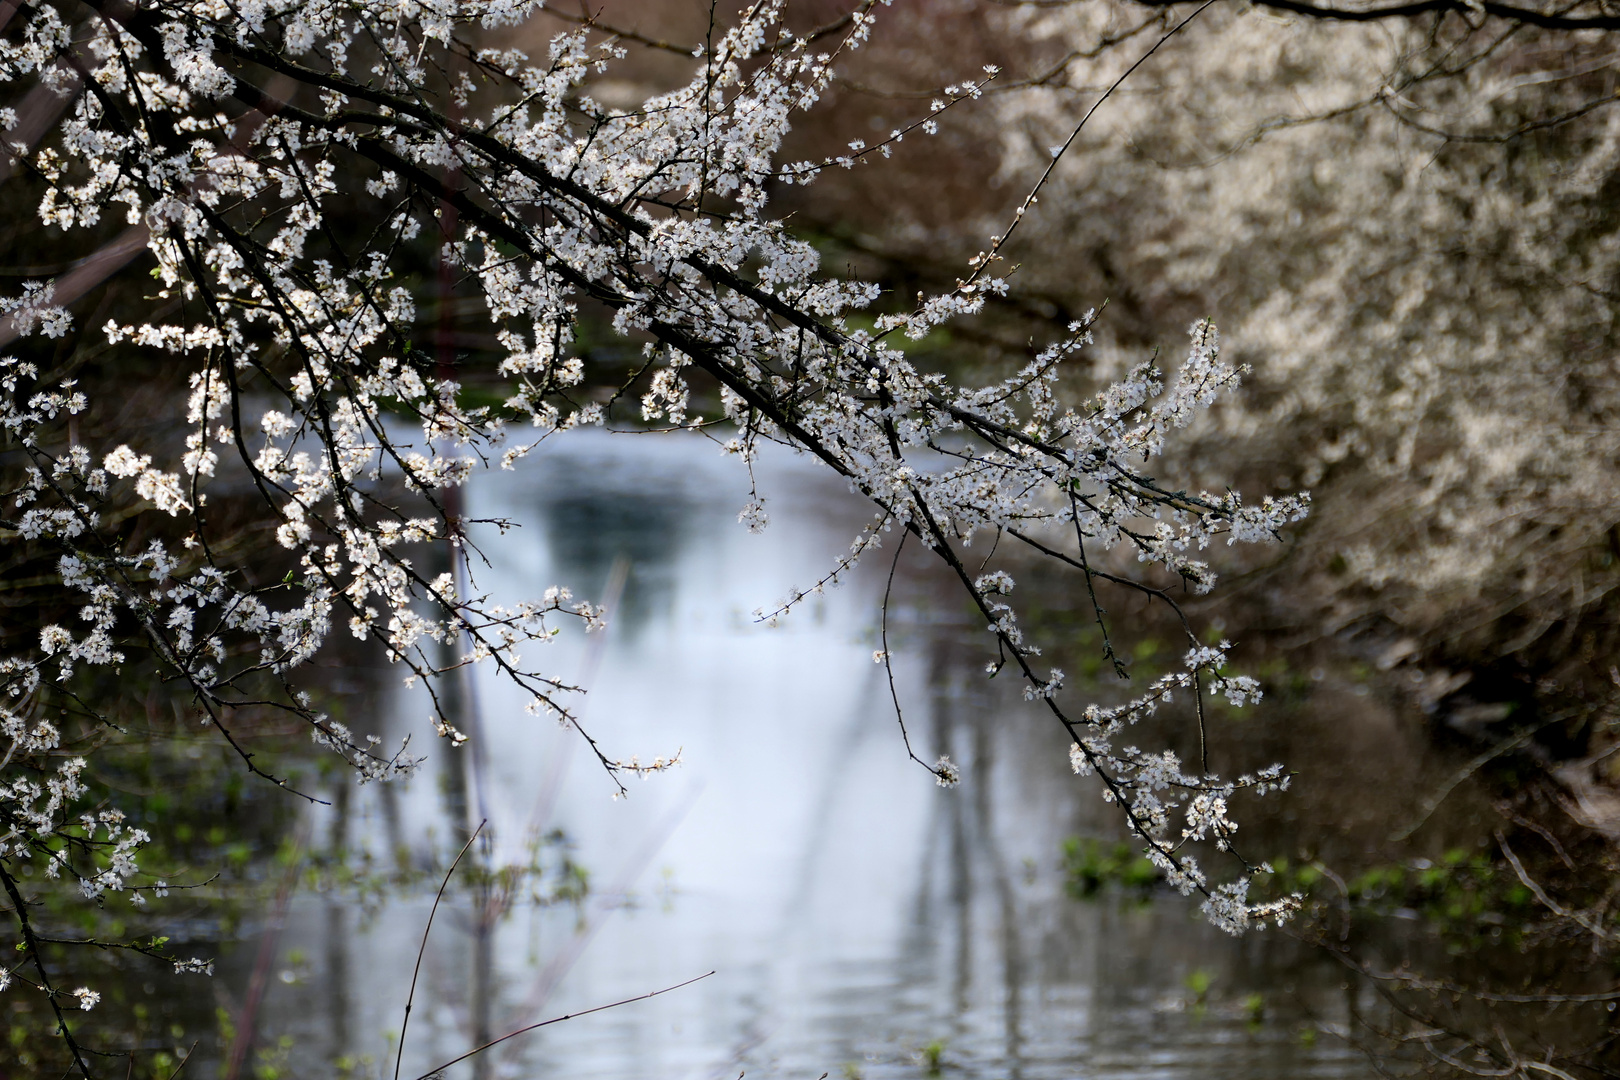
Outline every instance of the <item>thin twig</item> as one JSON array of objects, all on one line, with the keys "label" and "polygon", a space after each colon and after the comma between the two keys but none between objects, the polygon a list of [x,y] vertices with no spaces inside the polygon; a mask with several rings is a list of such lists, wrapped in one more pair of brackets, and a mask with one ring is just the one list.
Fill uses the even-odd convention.
[{"label": "thin twig", "polygon": [[450,1067],[517,1036],[549,1025],[647,999],[677,990],[714,975],[714,970],[704,974],[668,987],[577,1012],[556,1017],[520,1028],[471,1050],[420,1075],[414,1080],[429,1080]]},{"label": "thin twig", "polygon": [[1199,734],[1200,770],[1207,776],[1209,772],[1206,717],[1201,682],[1201,669],[1195,668],[1193,672],[1194,694]]},{"label": "thin twig", "polygon": [[1085,548],[1086,537],[1082,526],[1077,498],[1072,488],[1068,493],[1075,529],[1077,546],[1089,600],[1101,635],[1104,657],[1110,661],[1117,676],[1123,679],[1129,679],[1129,672],[1113,648],[1105,619],[1106,613],[1098,601],[1094,586],[1094,577]]},{"label": "thin twig", "polygon": [[880,643],[887,681],[906,753],[911,760],[922,765],[937,776],[942,778],[940,769],[927,763],[916,755],[910,743],[894,678],[887,634],[890,600],[899,560],[909,533],[902,531],[900,540],[896,547],[888,577],[880,614]]},{"label": "thin twig", "polygon": [[1565,866],[1573,873],[1579,873],[1578,868],[1560,842],[1546,827],[1535,821],[1513,811],[1509,803],[1498,803],[1497,809],[1516,824],[1535,832],[1548,842]]},{"label": "thin twig", "polygon": [[476,839],[487,822],[482,820],[469,837],[447,871],[435,897],[423,934],[404,1011],[394,1074],[394,1080],[398,1080],[402,1061],[406,1034],[421,966],[434,917],[450,880],[459,863]]},{"label": "thin twig", "polygon": [[1066,140],[1054,153],[1046,169],[1015,212],[1014,219],[1004,233],[994,239],[989,251],[980,256],[965,284],[971,284],[994,262],[1000,249],[1011,236],[1029,209],[1037,200],[1038,194],[1054,172],[1065,153],[1075,141],[1086,124],[1113,92],[1159,49],[1165,43],[1216,1],[1206,0],[1198,8],[1166,33],[1107,88],[1087,111]]},{"label": "thin twig", "polygon": [[180,1062],[171,1074],[168,1080],[175,1080],[186,1065],[194,1052],[200,1040],[194,1042]]},{"label": "thin twig", "polygon": [[1416,818],[1404,827],[1389,836],[1390,843],[1402,843],[1418,831],[1450,793],[1482,767],[1501,755],[1513,751],[1527,743],[1544,727],[1567,718],[1562,714],[1542,724],[1519,733],[1483,751],[1470,760],[1424,801]]},{"label": "thin twig", "polygon": [[1535,896],[1542,904],[1557,915],[1572,920],[1601,940],[1614,941],[1614,935],[1593,920],[1586,913],[1566,908],[1553,899],[1538,882],[1529,876],[1519,859],[1509,846],[1503,833],[1498,829],[1495,834],[1498,845],[1519,879]]},{"label": "thin twig", "polygon": [[71,1033],[57,999],[59,994],[51,985],[39,944],[27,915],[25,903],[13,877],[0,863],[0,880],[13,905],[25,943],[33,957],[44,990],[58,1021],[58,1028],[86,1080],[91,1080],[91,1075],[77,1042]]},{"label": "thin twig", "polygon": [[[1569,9],[1546,11],[1490,0],[1416,0],[1384,6],[1344,8],[1321,6],[1299,0],[1255,0],[1257,6],[1323,20],[1355,22],[1374,22],[1452,13],[1468,16],[1474,13],[1551,30],[1620,30],[1620,17],[1608,14],[1577,16],[1566,14]],[[1173,7],[1180,0],[1137,0],[1150,7]]]}]

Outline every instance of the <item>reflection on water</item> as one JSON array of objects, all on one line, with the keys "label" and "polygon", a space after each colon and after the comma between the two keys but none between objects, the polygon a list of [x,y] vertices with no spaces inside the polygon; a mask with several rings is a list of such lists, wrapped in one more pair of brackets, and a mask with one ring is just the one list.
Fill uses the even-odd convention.
[{"label": "reflection on water", "polygon": [[677,493],[602,490],[591,492],[571,490],[543,500],[539,506],[550,563],[557,581],[566,582],[580,597],[606,598],[614,566],[622,559],[629,570],[615,609],[615,630],[621,637],[634,639],[652,619],[667,619],[675,592],[677,567],[693,508]]},{"label": "reflection on water", "polygon": [[[527,528],[482,546],[492,564],[475,569],[480,587],[517,600],[558,582],[593,600],[623,588],[606,637],[566,635],[546,648],[549,669],[589,685],[583,722],[613,756],[682,754],[684,765],[619,799],[577,737],[529,714],[507,686],[481,678],[463,694],[481,741],[478,753],[433,745],[431,765],[407,787],[367,787],[321,812],[311,834],[389,862],[441,867],[464,836],[470,806],[490,821],[470,872],[537,862],[539,875],[496,877],[451,890],[426,951],[401,1074],[413,1077],[494,1034],[714,972],[679,992],[564,1023],[513,1040],[450,1075],[728,1080],[742,1073],[804,1077],[968,1076],[1357,1077],[1371,1074],[1360,1056],[1314,1030],[1343,1022],[1352,1003],[1336,966],[1276,933],[1226,939],[1180,902],[1070,901],[1056,863],[1064,835],[1111,830],[1107,810],[1068,773],[1061,741],[1026,707],[1002,700],[939,643],[959,609],[913,588],[898,615],[913,631],[896,640],[897,673],[920,754],[948,753],[964,766],[964,784],[947,792],[905,757],[872,648],[881,576],[876,566],[769,630],[749,614],[823,574],[866,515],[863,507],[795,459],[766,459],[758,468],[774,524],[758,537],[734,523],[746,490],[740,471],[706,441],[598,436],[562,442],[515,479],[472,489],[469,508],[476,517],[512,517]],[[381,1072],[395,1042],[435,881],[360,907],[343,893],[298,895],[287,911],[259,1030],[292,1036],[291,1073],[323,1076],[344,1056],[356,1074]],[[424,703],[402,690],[382,708],[393,729],[423,728]],[[582,903],[548,902],[567,875],[566,859],[590,870],[590,891]],[[232,987],[247,983],[257,945],[244,941],[220,976]]]}]

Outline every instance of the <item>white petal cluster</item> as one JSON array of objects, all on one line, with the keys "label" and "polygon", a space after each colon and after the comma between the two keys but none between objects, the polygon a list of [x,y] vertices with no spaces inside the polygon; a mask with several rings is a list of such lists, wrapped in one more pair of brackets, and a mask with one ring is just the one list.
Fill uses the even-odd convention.
[{"label": "white petal cluster", "polygon": [[[608,313],[614,331],[645,346],[650,380],[639,404],[646,422],[736,430],[726,448],[749,466],[762,439],[811,453],[876,505],[876,517],[825,578],[764,617],[777,618],[899,531],[919,538],[957,572],[1007,662],[1076,737],[1077,766],[1100,773],[1178,884],[1209,890],[1189,859],[1171,855],[1165,830],[1185,797],[1188,836],[1229,838],[1228,796],[1287,782],[1277,771],[1233,782],[1186,774],[1174,757],[1112,747],[1118,730],[1203,678],[1237,704],[1259,694],[1253,682],[1220,675],[1225,651],[1199,652],[1135,703],[1070,720],[1057,704],[1063,672],[1038,675],[1012,606],[1010,576],[968,572],[957,551],[981,535],[1009,535],[1071,561],[1119,547],[1202,592],[1216,579],[1199,554],[1214,541],[1271,541],[1308,509],[1302,494],[1245,505],[1237,494],[1169,490],[1147,471],[1168,437],[1239,383],[1208,321],[1193,326],[1189,354],[1172,380],[1147,363],[1084,404],[1063,393],[1060,379],[1092,339],[1090,314],[1007,379],[968,387],[912,364],[902,346],[1006,293],[1007,282],[980,273],[899,313],[853,318],[880,298],[876,284],[825,275],[816,250],[766,211],[772,184],[812,182],[822,168],[864,161],[983,89],[983,81],[953,87],[912,125],[828,162],[785,165],[777,160],[794,116],[824,96],[839,58],[869,38],[877,1],[864,0],[827,52],[783,27],[785,0],[754,2],[694,60],[690,81],[631,110],[604,108],[590,97],[591,83],[620,53],[584,31],[556,36],[544,60],[468,44],[465,30],[515,24],[535,6],[530,0],[151,0],[68,27],[50,5],[28,6],[22,33],[0,44],[0,83],[47,79],[77,34],[75,62],[91,87],[29,163],[45,182],[40,219],[66,231],[93,225],[112,207],[146,234],[160,301],[194,321],[105,324],[109,345],[165,351],[192,365],[185,450],[174,463],[129,445],[50,456],[38,432],[84,403],[67,385],[24,396],[35,370],[0,360],[0,426],[36,451],[32,483],[16,497],[18,534],[60,546],[63,582],[84,594],[87,633],[47,627],[36,655],[9,661],[16,686],[122,660],[113,629],[125,618],[223,729],[247,679],[268,674],[288,685],[284,707],[368,781],[409,773],[408,744],[390,754],[313,708],[290,682],[339,626],[377,643],[417,681],[485,662],[528,692],[529,708],[579,728],[564,699],[573,688],[521,658],[523,649],[553,639],[564,616],[598,627],[602,612],[556,589],[535,602],[498,603],[455,573],[428,576],[412,548],[466,543],[455,492],[486,464],[509,467],[545,439],[604,416],[569,395],[585,378],[575,327],[583,304]],[[195,521],[228,464],[263,496],[297,570],[273,588],[211,555],[202,526],[179,551],[155,541],[138,556],[90,542],[111,505]],[[474,404],[446,363],[415,346],[417,306],[403,255],[424,231],[494,325],[503,404]],[[52,790],[13,788],[16,853],[54,829],[83,786],[65,770]],[[137,833],[98,819],[107,866],[86,877],[95,893],[123,887]],[[19,331],[64,332],[65,319],[42,285],[4,309]],[[367,243],[356,250],[336,237],[336,200],[358,195]],[[3,719],[15,749],[33,753],[56,737],[19,715]],[[696,371],[721,387],[721,415],[694,414],[689,380]],[[589,742],[612,775],[669,769],[680,756],[620,762]],[[285,101],[243,73],[270,69],[312,91]],[[393,480],[433,510],[412,518],[379,495]],[[757,491],[739,519],[756,531],[768,520]],[[454,745],[465,737],[440,714],[434,729]],[[959,774],[943,757],[932,770],[947,785]]]}]

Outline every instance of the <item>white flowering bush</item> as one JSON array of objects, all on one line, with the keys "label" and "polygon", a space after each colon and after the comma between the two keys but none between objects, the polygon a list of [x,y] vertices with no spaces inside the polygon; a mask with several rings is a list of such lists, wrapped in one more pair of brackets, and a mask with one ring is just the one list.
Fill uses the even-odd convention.
[{"label": "white flowering bush", "polygon": [[[815,249],[769,212],[769,194],[925,136],[991,76],[951,87],[883,142],[819,161],[783,157],[790,124],[828,90],[837,62],[869,39],[879,5],[869,0],[814,34],[789,31],[780,0],[759,0],[694,52],[690,82],[630,110],[597,104],[589,91],[622,51],[587,28],[553,37],[543,57],[486,45],[536,10],[528,0],[90,2],[85,9],[32,0],[0,45],[0,82],[20,92],[41,84],[73,97],[61,122],[39,145],[11,147],[42,188],[40,221],[70,237],[113,216],[145,234],[154,280],[151,317],[75,327],[47,284],[10,301],[11,336],[97,334],[112,348],[169,355],[190,371],[183,446],[86,445],[72,433],[86,399],[21,357],[5,360],[0,423],[28,463],[6,506],[4,528],[55,553],[63,587],[78,597],[80,623],[45,625],[34,649],[8,657],[2,877],[26,859],[75,876],[89,898],[154,892],[136,862],[143,835],[109,814],[84,815],[79,759],[62,760],[35,691],[148,654],[258,777],[286,784],[236,739],[235,718],[246,708],[282,710],[365,781],[406,776],[421,758],[356,735],[312,705],[299,674],[341,632],[372,643],[435,696],[434,731],[452,746],[464,739],[434,688],[445,674],[484,663],[528,692],[531,710],[577,729],[612,780],[669,766],[618,757],[579,726],[566,683],[547,673],[542,647],[568,619],[593,627],[601,613],[559,588],[531,601],[481,595],[459,565],[466,538],[458,491],[478,469],[510,469],[542,441],[605,420],[575,341],[583,310],[597,313],[644,355],[643,421],[714,433],[745,466],[766,441],[812,455],[874,505],[875,517],[830,572],[760,617],[778,619],[875,549],[914,538],[940,558],[982,616],[997,658],[1071,739],[1074,770],[1095,775],[1164,874],[1231,932],[1288,914],[1290,903],[1250,904],[1245,859],[1234,881],[1211,878],[1186,845],[1232,850],[1232,799],[1285,785],[1280,766],[1231,780],[1119,742],[1132,723],[1182,695],[1251,701],[1259,686],[1226,670],[1228,645],[1190,641],[1183,668],[1118,709],[1077,709],[1018,625],[1012,576],[971,565],[970,544],[1016,543],[1074,569],[1078,588],[1101,580],[1169,600],[1169,587],[1211,589],[1210,546],[1274,541],[1308,509],[1303,494],[1262,499],[1170,487],[1153,476],[1168,438],[1239,384],[1210,323],[1200,320],[1173,376],[1146,362],[1084,401],[1064,381],[1093,334],[1088,314],[1008,377],[969,386],[913,364],[902,346],[1006,293],[992,248],[955,287],[893,310],[872,283],[825,274]],[[458,281],[493,325],[499,348],[486,374],[503,388],[494,403],[462,386],[452,350],[422,351],[419,305],[448,302]],[[222,537],[213,512],[233,490],[259,499],[292,571],[270,581]],[[1142,572],[1131,578],[1093,567],[1088,552],[1132,552]],[[52,989],[42,962],[36,973],[59,1008],[94,1006],[97,991]],[[768,524],[758,492],[739,516],[750,529]],[[459,553],[449,572],[423,570],[446,544]],[[441,274],[437,291],[418,273],[424,249]],[[131,518],[154,521],[139,546],[128,543]],[[718,401],[706,416],[692,388],[701,381]],[[944,759],[927,768],[948,785],[958,770]]]},{"label": "white flowering bush", "polygon": [[[1005,254],[1019,263],[1022,302],[1072,310],[1105,294],[1113,303],[1090,356],[1099,379],[1116,378],[1188,319],[1214,309],[1251,373],[1246,390],[1173,445],[1172,475],[1309,487],[1322,503],[1285,575],[1292,616],[1330,626],[1364,628],[1450,662],[1488,663],[1510,653],[1525,667],[1558,666],[1591,631],[1598,655],[1612,648],[1606,607],[1620,578],[1614,411],[1615,177],[1620,118],[1607,77],[1614,18],[1594,2],[1535,11],[1520,5],[1301,4],[1283,0],[1204,10],[1093,116],[1042,192],[1040,230],[1022,230]],[[969,254],[1043,169],[1103,88],[1139,58],[1144,41],[1198,5],[1075,0],[987,6],[983,30],[946,41],[947,50],[1001,49],[1010,59],[968,123],[986,147],[983,190],[944,221],[925,202],[884,198],[932,181],[899,167],[867,184],[869,246],[918,263],[940,248]],[[919,65],[898,76],[874,66],[860,76],[887,89],[926,90],[932,75]],[[810,220],[853,208],[831,200],[802,208]],[[918,19],[908,46],[939,31]],[[1580,677],[1602,686],[1607,663]]]}]

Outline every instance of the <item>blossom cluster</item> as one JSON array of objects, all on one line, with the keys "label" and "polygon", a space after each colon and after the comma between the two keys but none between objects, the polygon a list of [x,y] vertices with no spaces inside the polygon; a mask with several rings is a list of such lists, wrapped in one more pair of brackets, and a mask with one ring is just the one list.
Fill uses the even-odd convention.
[{"label": "blossom cluster", "polygon": [[[1146,321],[1092,353],[1103,374],[1127,367],[1137,341],[1169,330],[1159,313],[1219,302],[1225,330],[1243,343],[1252,389],[1178,442],[1182,473],[1226,475],[1242,466],[1335,495],[1290,571],[1291,600],[1342,626],[1394,618],[1401,635],[1452,653],[1501,646],[1567,651],[1555,634],[1602,607],[1611,585],[1593,583],[1613,562],[1610,528],[1620,516],[1620,431],[1610,420],[1616,408],[1613,279],[1620,229],[1606,210],[1620,156],[1620,115],[1603,80],[1607,40],[1506,21],[1458,19],[1437,35],[1421,20],[1389,19],[1351,23],[1216,5],[1155,55],[1155,94],[1117,97],[1095,115],[1047,189],[1049,231],[1024,234],[1017,254],[1029,290],[1067,297],[1106,287],[1091,252],[1109,250],[1108,275],[1129,282]],[[1106,83],[1136,59],[1130,50],[1112,49],[1003,96],[978,117],[1003,181],[1047,167],[1047,147],[1072,131],[1090,98],[1077,90]],[[994,32],[1007,47],[1080,56],[1145,19],[1141,7],[1122,0],[1006,7]],[[1534,132],[1538,150],[1528,157],[1506,152]],[[930,243],[975,243],[930,233]]]},{"label": "blossom cluster", "polygon": [[[817,250],[767,211],[769,190],[890,148],[984,86],[960,83],[887,141],[820,164],[779,162],[792,121],[826,94],[840,58],[869,40],[878,2],[862,0],[827,48],[785,26],[785,0],[758,0],[697,53],[690,82],[627,111],[596,103],[589,82],[619,58],[620,47],[582,30],[554,36],[543,59],[482,45],[481,31],[522,21],[536,6],[524,0],[358,0],[90,2],[96,16],[76,27],[50,2],[31,0],[23,34],[0,45],[0,82],[51,81],[72,40],[86,86],[48,144],[25,150],[46,185],[40,218],[71,233],[114,211],[148,233],[160,301],[181,300],[182,321],[105,324],[110,345],[166,351],[191,366],[185,450],[171,463],[131,445],[37,453],[17,531],[61,548],[63,582],[86,595],[87,634],[52,625],[18,678],[118,662],[117,619],[125,614],[219,725],[252,677],[280,681],[287,708],[366,779],[391,779],[415,765],[405,745],[391,755],[316,710],[293,681],[339,626],[376,643],[416,681],[485,662],[528,692],[531,709],[578,728],[614,779],[668,768],[679,755],[618,761],[578,727],[563,683],[521,655],[555,636],[563,615],[596,625],[602,613],[561,591],[515,606],[478,593],[463,570],[459,490],[483,466],[511,467],[548,437],[604,419],[601,405],[575,400],[586,369],[576,338],[582,305],[608,312],[614,331],[643,345],[649,375],[641,415],[677,428],[731,427],[727,449],[748,465],[764,440],[812,454],[875,505],[876,517],[824,580],[766,617],[778,617],[898,532],[917,537],[951,567],[1035,700],[1054,712],[1168,873],[1210,895],[1212,917],[1231,928],[1271,913],[1210,885],[1164,835],[1182,792],[1190,837],[1230,838],[1225,799],[1282,783],[1277,772],[1227,783],[1111,743],[1118,728],[1203,676],[1238,704],[1257,693],[1252,681],[1218,675],[1225,652],[1189,656],[1188,673],[1121,712],[1063,712],[1061,671],[1040,674],[1010,603],[1011,577],[968,572],[959,551],[978,537],[1007,535],[1083,569],[1087,550],[1121,548],[1202,592],[1216,577],[1200,554],[1215,542],[1273,541],[1308,509],[1304,495],[1245,504],[1237,494],[1171,490],[1145,471],[1171,434],[1239,384],[1208,321],[1193,326],[1191,352],[1172,379],[1145,363],[1087,402],[1073,402],[1061,380],[1092,339],[1089,314],[1010,377],[968,387],[914,365],[902,346],[1007,294],[1007,281],[979,273],[904,310],[856,319],[882,298],[877,284],[824,274]],[[452,366],[417,349],[419,296],[406,282],[412,243],[435,239],[442,272],[466,281],[497,330],[500,405],[463,391]],[[229,472],[263,497],[294,570],[276,592],[212,553],[203,519],[209,487]],[[145,505],[191,530],[182,543],[114,557],[92,542],[108,500]],[[11,363],[5,427],[26,444],[57,411],[84,407],[67,386],[16,399],[31,371]],[[45,287],[13,306],[18,328],[66,332]],[[60,794],[20,792],[40,836],[79,792],[66,780]],[[411,551],[448,545],[456,568],[429,576]],[[718,414],[693,408],[694,373],[720,388]],[[409,514],[383,493],[400,483],[430,510]],[[757,491],[740,519],[757,530],[768,522]],[[441,711],[433,728],[454,745],[466,738]],[[960,775],[944,758],[931,769],[947,785]]]}]

